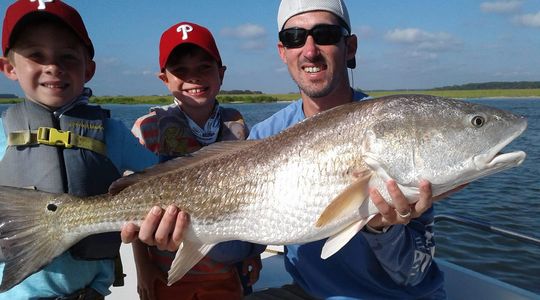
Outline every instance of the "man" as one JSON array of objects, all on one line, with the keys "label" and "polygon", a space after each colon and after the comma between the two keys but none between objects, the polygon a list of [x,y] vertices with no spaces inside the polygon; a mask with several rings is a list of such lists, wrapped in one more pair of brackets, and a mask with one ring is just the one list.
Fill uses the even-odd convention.
[{"label": "man", "polygon": [[[388,181],[387,186],[395,207],[388,206],[377,190],[370,190],[370,195],[380,212],[347,244],[338,252],[326,260],[319,258],[325,240],[318,241],[302,245],[286,245],[285,266],[293,280],[291,285],[252,294],[248,299],[320,299],[438,299],[445,298],[443,275],[433,260],[434,243],[432,239],[433,210],[430,183],[424,180],[420,187],[420,200],[410,206],[394,181]],[[279,54],[300,90],[301,98],[264,121],[254,126],[248,138],[259,139],[274,135],[304,119],[326,110],[349,102],[362,100],[368,96],[353,90],[350,86],[346,67],[355,68],[355,55],[357,48],[357,37],[351,33],[351,27],[347,9],[343,0],[282,0],[278,11]]]},{"label": "man", "polygon": [[[285,266],[295,282],[290,285],[253,294],[246,299],[316,299],[320,298],[347,299],[444,299],[443,276],[432,259],[434,247],[432,236],[433,210],[430,182],[422,181],[420,188],[420,200],[410,206],[394,181],[390,181],[386,184],[395,207],[388,205],[377,190],[370,190],[370,197],[381,212],[371,220],[366,227],[338,252],[326,260],[319,258],[325,240],[299,245],[286,246]],[[276,134],[304,119],[331,108],[347,103],[364,99],[367,95],[352,90],[347,74],[347,67],[354,68],[358,37],[352,34],[347,8],[342,0],[283,0],[280,5],[278,16],[279,41],[278,46],[279,54],[300,90],[302,98],[252,128],[250,138],[257,139]],[[182,240],[182,229],[187,223],[187,217],[183,213],[177,216],[180,222],[174,223],[176,215],[166,214],[160,224],[159,215],[150,214],[141,227],[139,238],[173,247]],[[128,227],[123,233],[123,240],[128,241],[136,235],[136,227]],[[158,227],[155,238],[151,233]]]}]

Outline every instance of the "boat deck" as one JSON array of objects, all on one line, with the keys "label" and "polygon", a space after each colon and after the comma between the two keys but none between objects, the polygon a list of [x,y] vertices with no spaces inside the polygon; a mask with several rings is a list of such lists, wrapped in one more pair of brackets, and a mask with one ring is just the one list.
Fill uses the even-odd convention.
[{"label": "boat deck", "polygon": [[[440,268],[445,272],[446,284],[448,299],[471,300],[487,299],[494,300],[525,300],[536,299],[540,300],[540,295],[533,293],[470,270],[448,262],[443,260],[436,260]],[[280,246],[269,246],[269,249],[263,253],[263,271],[259,281],[255,284],[254,289],[259,290],[271,287],[278,287],[291,281],[290,277],[284,268],[282,255]],[[124,266],[124,271],[127,275],[124,287],[111,287],[112,294],[106,297],[110,300],[138,299],[136,288],[136,271],[130,245],[122,245],[121,250]]]}]

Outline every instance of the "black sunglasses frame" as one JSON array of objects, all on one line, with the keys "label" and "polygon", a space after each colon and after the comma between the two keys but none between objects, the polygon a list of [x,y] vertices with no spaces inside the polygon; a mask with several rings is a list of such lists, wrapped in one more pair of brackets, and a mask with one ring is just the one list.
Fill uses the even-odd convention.
[{"label": "black sunglasses frame", "polygon": [[284,29],[279,32],[279,41],[287,48],[299,48],[305,45],[308,35],[312,36],[316,44],[321,45],[333,45],[338,43],[342,37],[351,36],[348,30],[342,26],[329,24],[319,24],[308,30],[303,28],[297,27],[288,28]]}]

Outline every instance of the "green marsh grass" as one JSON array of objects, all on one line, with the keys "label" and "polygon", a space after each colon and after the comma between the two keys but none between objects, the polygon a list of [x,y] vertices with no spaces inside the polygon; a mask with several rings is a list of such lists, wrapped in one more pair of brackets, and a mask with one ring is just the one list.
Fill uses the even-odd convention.
[{"label": "green marsh grass", "polygon": [[378,97],[396,94],[427,94],[437,96],[453,98],[504,98],[527,97],[540,97],[540,89],[490,89],[488,90],[407,90],[385,91],[366,91],[366,93],[373,97]]},{"label": "green marsh grass", "polygon": [[[454,98],[508,98],[521,97],[540,98],[540,89],[490,89],[488,90],[404,90],[382,91],[365,91],[369,96],[376,97],[398,94],[426,94]],[[258,103],[287,101],[293,101],[300,98],[300,93],[289,93],[287,94],[221,94],[216,97],[220,103]],[[102,104],[145,104],[166,105],[172,103],[172,97],[167,95],[159,96],[96,96],[91,98],[91,103]],[[0,104],[7,104],[20,102],[23,98],[4,98],[0,100]]]}]

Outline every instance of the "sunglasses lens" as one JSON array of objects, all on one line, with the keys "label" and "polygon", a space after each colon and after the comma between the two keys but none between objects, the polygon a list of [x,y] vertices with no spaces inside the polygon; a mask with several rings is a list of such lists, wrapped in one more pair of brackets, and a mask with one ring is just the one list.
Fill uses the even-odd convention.
[{"label": "sunglasses lens", "polygon": [[296,48],[300,47],[304,45],[307,38],[308,32],[307,30],[300,28],[289,28],[291,29],[286,29],[281,31],[279,34],[279,38],[285,47],[290,48]]},{"label": "sunglasses lens", "polygon": [[316,43],[320,45],[331,45],[335,44],[339,42],[342,36],[341,29],[339,26],[325,25],[327,26],[322,26],[316,27],[312,29],[312,35]]},{"label": "sunglasses lens", "polygon": [[348,34],[345,29],[337,25],[332,25],[322,24],[316,26],[309,30],[304,29],[295,27],[282,30],[279,34],[279,38],[283,45],[288,48],[297,48],[302,47],[305,43],[308,35],[312,36],[316,44],[321,45],[331,45],[335,44],[339,42],[342,36],[346,36]]}]

